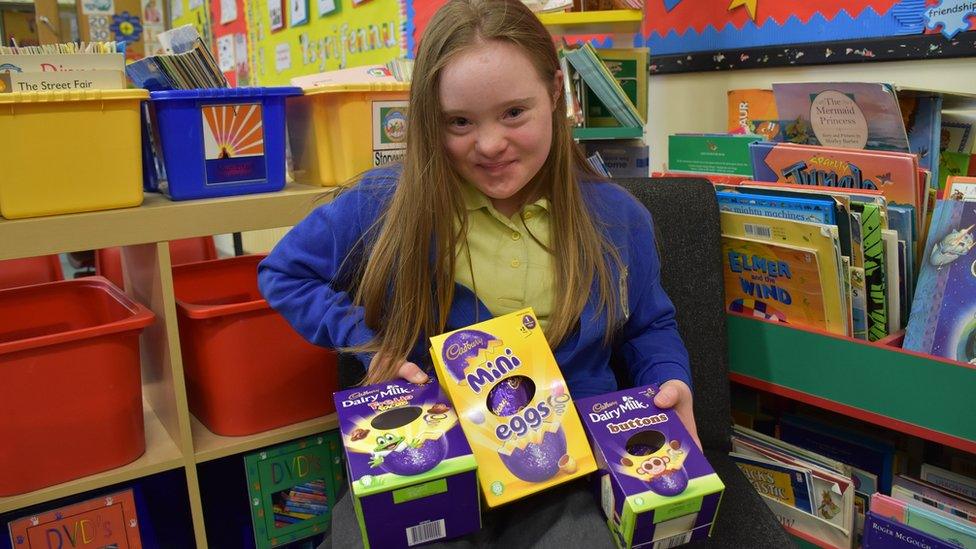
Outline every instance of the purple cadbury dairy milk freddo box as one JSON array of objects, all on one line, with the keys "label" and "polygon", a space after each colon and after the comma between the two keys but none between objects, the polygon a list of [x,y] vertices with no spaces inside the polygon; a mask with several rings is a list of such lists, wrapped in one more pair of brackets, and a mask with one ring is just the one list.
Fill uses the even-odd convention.
[{"label": "purple cadbury dairy milk freddo box", "polygon": [[400,379],[389,382],[335,393],[335,403],[347,461],[351,491],[365,546],[378,548],[409,547],[440,539],[458,537],[480,529],[480,500],[475,461],[458,421],[457,414],[435,381],[418,386]]},{"label": "purple cadbury dairy milk freddo box", "polygon": [[708,537],[725,487],[673,411],[659,409],[652,403],[657,387],[645,386],[580,400],[576,404],[594,451],[599,469],[595,474],[593,485],[612,536],[618,547],[669,547]]}]

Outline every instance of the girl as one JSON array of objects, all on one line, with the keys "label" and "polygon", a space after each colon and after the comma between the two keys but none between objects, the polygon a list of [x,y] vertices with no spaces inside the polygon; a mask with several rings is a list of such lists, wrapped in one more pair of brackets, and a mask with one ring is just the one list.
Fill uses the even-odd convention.
[{"label": "girl", "polygon": [[[659,267],[650,216],[626,191],[595,176],[572,139],[561,91],[563,78],[551,35],[519,0],[450,0],[432,18],[419,45],[410,95],[406,156],[401,166],[376,169],[363,176],[357,185],[318,209],[288,233],[259,268],[259,284],[266,299],[305,337],[316,344],[353,351],[365,367],[364,385],[400,377],[416,383],[425,383],[430,372],[426,338],[529,306],[534,308],[574,398],[606,393],[618,388],[609,361],[612,352],[624,360],[633,385],[661,384],[655,404],[674,408],[695,437],[688,357],[675,326],[673,306],[659,283]],[[599,516],[588,495],[582,500],[548,495],[547,509],[585,500],[586,516]],[[563,509],[552,516],[572,518],[573,509]],[[604,542],[609,540],[603,525],[595,533]]]}]

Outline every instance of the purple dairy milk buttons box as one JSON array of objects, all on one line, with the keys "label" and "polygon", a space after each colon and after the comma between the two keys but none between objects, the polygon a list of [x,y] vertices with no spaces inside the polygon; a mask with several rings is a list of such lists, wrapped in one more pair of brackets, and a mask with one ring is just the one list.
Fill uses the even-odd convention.
[{"label": "purple dairy milk buttons box", "polygon": [[351,491],[366,547],[410,547],[437,540],[461,536],[480,529],[480,503],[475,460],[458,422],[457,414],[436,382],[418,385],[401,380],[335,393],[336,410],[346,455]]},{"label": "purple dairy milk buttons box", "polygon": [[672,547],[709,536],[724,486],[673,411],[659,409],[652,402],[658,388],[651,385],[575,401],[596,457],[598,470],[594,476],[594,487],[614,540],[619,547]]}]

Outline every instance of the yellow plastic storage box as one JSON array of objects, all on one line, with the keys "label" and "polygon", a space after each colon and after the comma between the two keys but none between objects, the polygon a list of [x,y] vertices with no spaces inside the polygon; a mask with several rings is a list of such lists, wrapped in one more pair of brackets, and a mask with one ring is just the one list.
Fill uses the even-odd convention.
[{"label": "yellow plastic storage box", "polygon": [[22,218],[136,206],[143,201],[140,120],[140,102],[149,99],[147,90],[87,90],[60,92],[17,92],[0,95],[0,215],[7,218]]},{"label": "yellow plastic storage box", "polygon": [[288,127],[293,163],[293,174],[296,181],[312,185],[332,186],[342,183],[373,167],[401,160],[405,151],[409,83],[382,82],[378,83],[328,85],[305,89],[302,96],[288,99],[287,112]]}]

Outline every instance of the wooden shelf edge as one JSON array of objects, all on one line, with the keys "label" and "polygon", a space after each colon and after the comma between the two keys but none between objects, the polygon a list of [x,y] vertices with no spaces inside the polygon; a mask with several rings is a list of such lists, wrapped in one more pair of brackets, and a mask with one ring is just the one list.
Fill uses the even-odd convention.
[{"label": "wooden shelf edge", "polygon": [[643,10],[623,9],[625,10],[606,10],[583,12],[560,12],[539,14],[540,21],[554,34],[576,35],[591,34],[631,34],[639,32],[643,19]]},{"label": "wooden shelf edge", "polygon": [[74,495],[119,483],[183,467],[185,463],[184,457],[148,403],[144,403],[144,414],[146,441],[146,452],[132,463],[114,469],[23,494],[0,498],[0,514],[65,497]]},{"label": "wooden shelf edge", "polygon": [[968,440],[858,408],[776,384],[750,376],[730,371],[729,376],[730,380],[743,385],[835,412],[867,422],[922,438],[971,453],[976,453],[976,441]]},{"label": "wooden shelf edge", "polygon": [[333,188],[291,183],[278,192],[183,201],[172,201],[161,195],[147,192],[143,205],[138,207],[20,219],[0,219],[0,260],[100,248],[169,241],[179,239],[295,225],[316,207],[328,202]]},{"label": "wooden shelf edge", "polygon": [[191,414],[191,419],[196,462],[200,463],[234,455],[334,429],[338,427],[337,415],[333,413],[328,415],[272,430],[252,435],[237,437],[227,437],[214,434],[195,417]]}]

